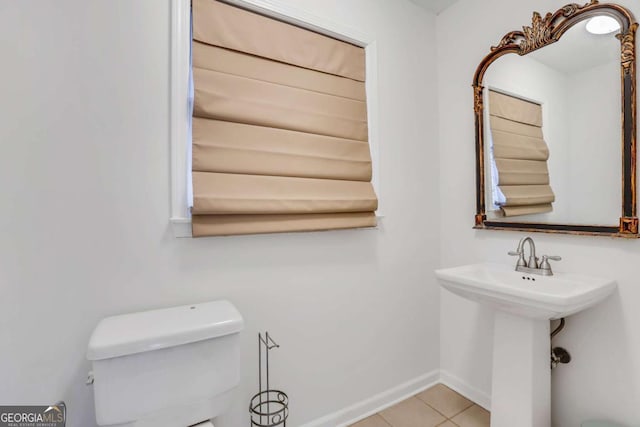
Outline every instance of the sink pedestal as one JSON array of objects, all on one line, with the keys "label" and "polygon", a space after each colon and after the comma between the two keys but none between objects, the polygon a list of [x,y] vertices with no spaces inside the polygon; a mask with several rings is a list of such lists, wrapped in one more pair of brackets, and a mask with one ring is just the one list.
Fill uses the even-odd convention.
[{"label": "sink pedestal", "polygon": [[493,350],[492,394],[491,407],[491,427],[547,427],[551,426],[550,415],[550,374],[550,331],[549,320],[528,318],[497,310],[495,316]]},{"label": "sink pedestal", "polygon": [[549,319],[558,319],[584,310],[599,303],[616,289],[615,280],[565,273],[556,273],[552,276],[538,276],[514,271],[513,266],[489,263],[481,263],[445,269],[435,270],[442,286],[460,296],[496,309],[494,329],[491,418],[491,427],[547,427],[551,426],[550,405],[550,332]]}]

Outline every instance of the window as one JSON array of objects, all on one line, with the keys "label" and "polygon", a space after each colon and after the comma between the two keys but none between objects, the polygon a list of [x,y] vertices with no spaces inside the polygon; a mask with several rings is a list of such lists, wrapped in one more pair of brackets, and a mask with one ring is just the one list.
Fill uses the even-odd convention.
[{"label": "window", "polygon": [[492,89],[488,93],[489,130],[488,134],[489,148],[488,153],[491,174],[487,179],[492,202],[489,207],[493,214],[507,217],[551,212],[555,197],[550,184],[548,164],[549,149],[543,137],[541,104]]},{"label": "window", "polygon": [[[172,71],[171,111],[172,201],[171,221],[177,236],[191,236],[188,187],[189,182],[188,163],[188,151],[190,144],[187,126],[189,118],[188,102],[189,48],[190,39],[189,4],[185,1],[173,2]],[[378,174],[377,137],[376,66],[375,43],[372,38],[358,34],[352,30],[343,28],[335,23],[309,16],[299,10],[271,1],[267,9],[259,7],[264,2],[257,0],[245,0],[232,2],[249,9],[304,27],[365,47],[366,55],[366,70],[367,112],[369,127],[369,141],[373,163],[373,184],[377,191]]]}]

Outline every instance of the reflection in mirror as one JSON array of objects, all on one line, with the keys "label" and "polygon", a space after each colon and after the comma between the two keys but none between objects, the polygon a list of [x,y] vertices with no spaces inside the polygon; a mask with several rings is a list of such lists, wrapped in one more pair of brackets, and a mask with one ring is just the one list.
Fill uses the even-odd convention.
[{"label": "reflection in mirror", "polygon": [[512,217],[533,215],[552,212],[555,196],[551,187],[548,167],[549,149],[544,139],[542,106],[540,102],[527,99],[492,88],[488,91],[487,114],[488,132],[485,138],[489,148],[486,161],[492,171],[486,179],[487,187],[489,213],[498,216]]},{"label": "reflection in mirror", "polygon": [[484,109],[485,201],[487,220],[510,222],[618,226],[622,198],[620,190],[621,164],[621,133],[620,42],[616,37],[620,27],[606,30],[596,17],[580,21],[564,33],[559,41],[525,55],[503,55],[490,65],[484,77]]}]

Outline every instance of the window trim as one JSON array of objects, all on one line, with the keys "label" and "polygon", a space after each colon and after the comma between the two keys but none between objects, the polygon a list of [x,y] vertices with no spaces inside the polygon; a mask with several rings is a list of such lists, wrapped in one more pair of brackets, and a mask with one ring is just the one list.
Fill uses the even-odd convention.
[{"label": "window trim", "polygon": [[[189,211],[187,190],[188,186],[188,126],[189,122],[188,93],[190,41],[190,0],[172,0],[171,31],[170,110],[171,199],[170,204],[170,221],[175,237],[191,237],[191,215]],[[279,0],[223,0],[227,3],[249,10],[360,46],[365,49],[367,106],[369,141],[372,159],[372,184],[380,201],[378,106],[377,56],[377,43],[374,37],[321,16],[315,15]],[[381,218],[380,206],[375,214]]]}]

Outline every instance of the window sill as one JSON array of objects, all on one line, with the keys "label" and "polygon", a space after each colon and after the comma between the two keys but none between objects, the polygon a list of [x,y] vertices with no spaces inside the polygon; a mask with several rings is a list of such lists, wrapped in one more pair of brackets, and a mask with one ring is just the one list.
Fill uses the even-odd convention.
[{"label": "window sill", "polygon": [[[186,218],[174,217],[169,220],[175,238],[192,238],[191,218]],[[361,228],[354,230],[367,230],[376,229],[380,228],[380,224],[385,216],[381,214],[376,214],[376,217],[378,224],[376,227]]]},{"label": "window sill", "polygon": [[185,218],[171,217],[170,222],[174,237],[179,238],[192,238],[192,233],[191,218]]}]

